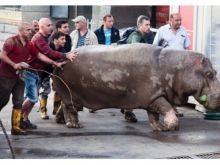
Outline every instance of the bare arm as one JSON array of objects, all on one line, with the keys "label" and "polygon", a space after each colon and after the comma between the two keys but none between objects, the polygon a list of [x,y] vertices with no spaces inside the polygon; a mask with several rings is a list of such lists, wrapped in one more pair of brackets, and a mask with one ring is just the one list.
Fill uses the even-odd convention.
[{"label": "bare arm", "polygon": [[38,53],[38,57],[37,55],[38,59],[39,59],[44,62],[48,64],[54,65],[56,62],[49,58],[45,55],[41,53]]},{"label": "bare arm", "polygon": [[7,53],[3,50],[4,51],[0,52],[0,59],[4,62],[8,64],[14,68],[15,70],[19,70],[23,68],[21,66],[18,62],[17,64],[10,59],[7,55]]},{"label": "bare arm", "polygon": [[42,53],[38,53],[38,57],[37,55],[38,59],[39,59],[44,62],[48,64],[50,64],[54,66],[59,67],[60,67],[61,69],[62,65],[66,64],[65,60],[64,62],[57,62],[49,58],[43,54]]}]

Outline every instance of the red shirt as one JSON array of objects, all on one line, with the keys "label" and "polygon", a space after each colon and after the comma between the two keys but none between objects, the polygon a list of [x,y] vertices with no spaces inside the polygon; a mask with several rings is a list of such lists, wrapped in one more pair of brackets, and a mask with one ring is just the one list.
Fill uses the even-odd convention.
[{"label": "red shirt", "polygon": [[[53,50],[49,47],[48,39],[49,38],[44,36],[39,32],[37,33],[33,36],[32,41],[33,45],[37,48],[39,52],[45,55],[49,58],[53,60],[55,60],[62,59],[66,57],[66,54],[64,53]],[[32,68],[39,69],[44,69],[47,64],[43,62],[38,59],[31,61],[30,64],[32,67]]]},{"label": "red shirt", "polygon": [[[33,45],[30,41],[27,41],[25,46],[24,47],[19,37],[19,35],[14,35],[16,36],[10,37],[4,42],[3,49],[3,51],[5,51],[7,55],[12,61],[16,63],[23,62],[28,62],[28,58],[29,59],[32,57],[37,57],[38,53],[38,51]],[[17,79],[20,77],[16,74],[16,70],[13,67],[2,61],[1,60],[0,67],[0,76],[1,76],[13,79]]]}]

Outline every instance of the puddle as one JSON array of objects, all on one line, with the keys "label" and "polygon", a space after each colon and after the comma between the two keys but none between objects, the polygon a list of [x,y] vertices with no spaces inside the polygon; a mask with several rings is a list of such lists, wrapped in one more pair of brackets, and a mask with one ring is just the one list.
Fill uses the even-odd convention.
[{"label": "puddle", "polygon": [[71,153],[74,151],[70,152],[64,152],[56,150],[48,150],[36,148],[31,149],[21,148],[14,148],[14,153],[15,151],[16,158],[25,158],[34,159],[32,158],[42,159],[49,158],[47,159],[54,158],[52,159],[61,158],[91,158],[89,159],[93,158],[97,159],[98,158],[111,158],[110,156],[100,155],[85,154],[79,153]]}]

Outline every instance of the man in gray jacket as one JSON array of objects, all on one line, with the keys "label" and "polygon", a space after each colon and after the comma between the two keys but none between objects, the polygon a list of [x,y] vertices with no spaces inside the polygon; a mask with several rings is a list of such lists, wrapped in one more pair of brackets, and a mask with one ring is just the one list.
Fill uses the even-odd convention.
[{"label": "man in gray jacket", "polygon": [[[83,16],[78,16],[72,21],[74,21],[76,30],[72,31],[70,35],[72,42],[72,46],[71,51],[75,51],[73,50],[75,49],[82,46],[91,45],[98,45],[98,41],[96,36],[94,32],[93,32],[87,28],[87,22],[85,17]],[[71,120],[69,117],[71,116],[67,114],[70,112],[65,111],[65,107],[64,109],[62,104],[56,113],[56,117],[55,118],[57,123],[63,123],[65,122],[67,127],[72,127],[71,121]],[[78,111],[83,110],[83,107],[78,106],[77,109]]]},{"label": "man in gray jacket", "polygon": [[72,21],[76,24],[75,25],[76,30],[72,31],[70,35],[72,42],[72,47],[71,51],[72,51],[76,48],[80,47],[81,46],[90,45],[94,45],[98,44],[98,41],[96,36],[94,32],[93,32],[87,28],[87,22],[85,17],[83,16],[78,16]]}]

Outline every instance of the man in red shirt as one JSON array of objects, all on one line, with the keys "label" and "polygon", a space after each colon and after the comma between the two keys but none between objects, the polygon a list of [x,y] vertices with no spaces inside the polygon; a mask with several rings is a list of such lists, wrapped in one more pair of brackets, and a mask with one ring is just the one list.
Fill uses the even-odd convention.
[{"label": "man in red shirt", "polygon": [[22,61],[27,63],[30,58],[37,58],[49,64],[52,64],[56,66],[61,67],[61,63],[58,63],[50,59],[38,51],[29,40],[31,36],[31,28],[30,24],[26,23],[21,23],[18,28],[18,34],[12,37],[9,37],[4,43],[2,52],[0,52],[0,61],[1,59],[0,68],[0,111],[8,102],[12,93],[12,100],[13,106],[11,122],[12,127],[11,132],[12,135],[25,135],[27,132],[20,128],[21,112],[22,105],[23,101],[24,91],[24,86],[25,86],[24,82],[20,79],[18,73],[17,75],[15,71],[23,69]]},{"label": "man in red shirt", "polygon": [[[53,28],[51,20],[48,18],[41,18],[39,21],[39,32],[36,33],[33,37],[31,41],[40,53],[44,54],[48,57],[54,60],[63,59],[68,59],[72,61],[74,60],[76,56],[75,54],[71,52],[67,53],[56,51],[50,48],[48,42],[48,38],[49,36],[52,32]],[[23,104],[22,112],[23,116],[24,119],[27,120],[28,116],[32,109],[34,105],[38,100],[38,96],[39,88],[43,79],[44,75],[43,76],[42,72],[37,72],[34,76],[32,72],[32,77],[29,73],[28,75],[28,80],[29,78],[37,83],[38,88],[36,90],[36,86],[27,82],[30,86],[25,90],[26,92],[26,96],[30,96],[28,100],[26,99]],[[37,59],[31,62],[30,63],[30,64],[33,68],[38,69],[45,70],[46,68],[45,64],[40,61]],[[41,110],[41,118],[44,119],[49,119],[46,108],[42,109]],[[44,104],[45,106],[43,107],[46,107],[46,102],[45,100],[40,100],[41,105]],[[37,73],[40,76],[36,76]],[[34,95],[34,97],[31,96]]]}]

